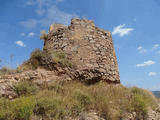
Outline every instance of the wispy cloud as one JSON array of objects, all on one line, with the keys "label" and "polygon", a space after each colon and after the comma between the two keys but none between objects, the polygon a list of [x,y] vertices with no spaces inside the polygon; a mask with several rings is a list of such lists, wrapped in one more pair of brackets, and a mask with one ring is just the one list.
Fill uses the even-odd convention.
[{"label": "wispy cloud", "polygon": [[27,28],[35,28],[38,23],[38,21],[34,19],[28,19],[28,20],[20,22],[21,25]]},{"label": "wispy cloud", "polygon": [[67,25],[69,24],[71,19],[74,18],[75,18],[79,17],[75,14],[70,14],[62,11],[55,6],[51,6],[47,11],[47,16],[43,18],[40,20],[40,24],[43,26],[49,26],[50,24],[57,23],[61,23]]},{"label": "wispy cloud", "polygon": [[25,4],[30,5],[34,5],[35,7],[35,13],[41,17],[37,20],[38,19],[29,19],[25,21],[22,21],[21,24],[22,25],[25,27],[30,28],[34,28],[38,25],[45,27],[49,27],[51,23],[52,24],[57,23],[68,25],[69,24],[71,19],[74,18],[78,18],[79,16],[74,13],[70,13],[60,10],[55,4],[55,2],[63,2],[63,0],[54,0],[56,1],[48,0],[38,0],[32,1],[34,0],[29,0],[30,2]]},{"label": "wispy cloud", "polygon": [[151,48],[147,50],[147,49],[141,46],[140,45],[137,49],[140,54],[145,53],[146,53],[149,52],[147,53],[151,52],[156,51],[156,53],[160,54],[160,51],[157,52],[156,49],[157,51],[160,46],[159,44],[154,44]]},{"label": "wispy cloud", "polygon": [[28,35],[28,37],[32,37],[36,34],[34,32],[30,32]]},{"label": "wispy cloud", "polygon": [[125,26],[127,25],[123,24],[121,25],[120,25],[114,28],[112,34],[114,35],[118,34],[121,38],[122,37],[129,34],[129,33],[135,29],[131,28],[125,28]]},{"label": "wispy cloud", "polygon": [[155,72],[150,72],[149,71],[148,76],[156,76],[158,74]]},{"label": "wispy cloud", "polygon": [[147,50],[141,46],[140,45],[137,49],[140,54],[148,52],[147,51]]},{"label": "wispy cloud", "polygon": [[23,32],[19,34],[21,35],[19,36],[23,36],[27,35]]},{"label": "wispy cloud", "polygon": [[18,40],[20,41],[16,41],[15,44],[19,45],[17,46],[25,47],[26,45],[22,42],[24,41]]},{"label": "wispy cloud", "polygon": [[153,47],[151,48],[151,52],[152,51],[156,50],[159,46],[159,44],[157,44],[153,45]]},{"label": "wispy cloud", "polygon": [[149,66],[155,64],[155,62],[151,60],[147,60],[149,61],[145,61],[144,63],[140,64],[136,64],[136,67],[142,67]]}]

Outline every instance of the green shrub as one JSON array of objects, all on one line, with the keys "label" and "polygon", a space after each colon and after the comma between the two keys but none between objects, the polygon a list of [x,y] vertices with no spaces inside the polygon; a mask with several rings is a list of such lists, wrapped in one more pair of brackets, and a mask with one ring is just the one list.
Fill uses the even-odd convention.
[{"label": "green shrub", "polygon": [[135,112],[137,113],[137,119],[144,119],[142,120],[146,119],[147,115],[147,104],[143,96],[142,96],[138,94],[137,93],[134,97],[132,102],[134,102],[132,104]]},{"label": "green shrub", "polygon": [[97,92],[93,94],[94,98],[94,104],[93,104],[95,109],[98,111],[100,111],[102,116],[108,120],[110,120],[111,116],[111,109],[112,107],[110,103],[109,102],[110,100],[106,94],[105,96],[103,95],[104,93],[102,95],[100,91],[98,91],[100,90],[96,91]]},{"label": "green shrub", "polygon": [[45,55],[45,53],[39,49],[35,49],[37,50],[34,50],[31,54],[29,61],[31,63],[32,67],[36,69],[37,68],[40,66],[41,66],[42,59]]},{"label": "green shrub", "polygon": [[55,112],[55,114],[56,114],[58,107],[59,104],[60,106],[61,102],[59,99],[46,99],[42,98],[38,100],[37,101],[36,108],[35,109],[35,113],[44,115],[46,113],[51,112]]},{"label": "green shrub", "polygon": [[[146,90],[141,89],[133,87],[134,88],[126,88],[121,85],[109,85],[105,82],[101,82],[93,85],[87,86],[81,83],[75,82],[56,82],[52,84],[54,85],[47,86],[42,89],[38,89],[34,95],[31,87],[29,89],[30,83],[28,84],[23,83],[17,87],[17,91],[19,91],[19,95],[30,95],[35,97],[21,97],[11,101],[0,99],[0,120],[24,120],[29,119],[31,115],[35,115],[43,119],[51,119],[60,120],[65,118],[66,116],[75,119],[81,115],[81,113],[87,113],[91,110],[94,110],[107,120],[115,120],[124,119],[126,114],[136,112],[136,118],[134,119],[141,120],[146,120],[148,108],[152,108],[158,106],[155,97],[151,93]],[[24,91],[30,91],[28,92],[22,92]],[[21,101],[24,100],[24,102]],[[30,102],[33,101],[33,103]]]},{"label": "green shrub", "polygon": [[57,52],[53,51],[46,51],[48,50],[41,51],[40,49],[36,49],[31,53],[30,58],[30,59],[26,61],[21,65],[18,68],[17,66],[17,71],[22,72],[28,70],[34,70],[40,67],[45,68],[51,69],[49,68],[48,67],[49,63],[52,67],[52,65],[57,65],[63,67],[71,67],[69,68],[73,67],[72,65],[66,57],[64,52],[60,51],[62,52],[58,51],[60,52],[56,51]]},{"label": "green shrub", "polygon": [[50,53],[52,57],[52,60],[56,63],[62,67],[71,67],[69,68],[73,67],[71,63],[66,57],[65,53],[61,51],[55,51],[57,52],[53,51],[51,52]]},{"label": "green shrub", "polygon": [[77,91],[76,95],[77,93],[77,100],[79,101],[82,108],[88,108],[92,103],[91,97],[87,94],[82,92],[83,91]]},{"label": "green shrub", "polygon": [[24,61],[24,63],[18,67],[17,66],[17,71],[23,72],[24,71],[28,70],[32,70],[36,69],[41,66],[43,57],[45,57],[46,53],[45,55],[45,52],[44,52],[39,49],[35,49],[32,53],[31,52],[30,59],[26,61]]},{"label": "green shrub", "polygon": [[37,95],[36,101],[37,99],[35,110],[34,108],[34,113],[37,115],[39,115],[43,117],[52,118],[56,119],[57,120],[62,119],[65,115],[65,110],[66,112],[65,105],[63,103],[62,99],[64,99],[60,96],[55,94],[57,93],[51,91],[46,90],[41,92]]},{"label": "green shrub", "polygon": [[35,87],[37,86],[33,85],[33,83],[26,81],[22,81],[24,82],[20,82],[14,85],[14,91],[16,92],[18,96],[21,96],[24,95],[22,96],[27,95],[31,95],[35,93],[37,88]]},{"label": "green shrub", "polygon": [[40,50],[40,49],[36,49],[31,53],[30,57],[31,61],[33,59],[41,60],[41,59],[44,55],[43,51]]},{"label": "green shrub", "polygon": [[143,89],[138,88],[136,87],[132,87],[134,88],[130,88],[131,92],[131,94],[136,95],[138,94],[139,95],[143,97],[145,101],[147,106],[149,106],[153,109],[155,109],[157,106],[158,102],[156,98],[150,91]]},{"label": "green shrub", "polygon": [[30,97],[23,97],[16,99],[12,101],[6,100],[0,100],[0,120],[29,120],[32,114],[33,114],[33,110],[35,105],[35,101],[34,98]]}]

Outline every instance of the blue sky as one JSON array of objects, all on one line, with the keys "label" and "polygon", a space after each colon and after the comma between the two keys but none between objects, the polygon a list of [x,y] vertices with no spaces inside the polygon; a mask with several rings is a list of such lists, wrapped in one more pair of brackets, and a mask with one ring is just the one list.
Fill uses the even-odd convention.
[{"label": "blue sky", "polygon": [[76,17],[81,18],[85,18],[93,20],[98,27],[108,30],[112,32],[114,44],[118,61],[121,79],[121,83],[127,86],[136,86],[152,90],[160,90],[160,25],[160,0],[0,0],[0,58],[2,61],[1,65],[5,66],[14,67],[20,64],[25,60],[29,58],[30,53],[36,48],[43,48],[43,41],[39,40],[40,32],[42,29],[48,30],[50,24],[55,23],[60,23],[68,25],[70,24],[70,19]]}]

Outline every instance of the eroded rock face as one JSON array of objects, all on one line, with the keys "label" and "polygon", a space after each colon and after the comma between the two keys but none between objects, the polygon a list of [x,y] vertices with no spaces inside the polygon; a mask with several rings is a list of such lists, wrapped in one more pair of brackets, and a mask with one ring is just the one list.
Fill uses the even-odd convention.
[{"label": "eroded rock face", "polygon": [[78,79],[82,81],[90,83],[90,84],[103,80],[109,83],[120,83],[120,79],[117,61],[116,58],[115,52],[111,35],[110,31],[106,31],[96,27],[93,22],[93,21],[82,19],[84,20],[76,19],[72,19],[71,24],[70,26],[66,26],[59,24],[55,24],[51,25],[48,36],[48,38],[44,43],[44,48],[45,50],[56,51],[63,51],[71,62],[71,63],[77,67],[73,70],[71,70],[72,72],[72,79]]},{"label": "eroded rock face", "polygon": [[3,97],[11,99],[16,98],[18,96],[15,91],[14,89],[14,85],[17,83],[26,81],[31,82],[31,83],[36,85],[41,88],[42,86],[42,88],[46,86],[47,85],[51,84],[65,80],[66,81],[70,81],[70,78],[66,75],[65,74],[60,76],[58,76],[56,72],[52,71],[48,71],[44,69],[39,69],[35,70],[31,70],[20,73],[13,74],[9,75],[8,74],[0,76],[0,98]]}]

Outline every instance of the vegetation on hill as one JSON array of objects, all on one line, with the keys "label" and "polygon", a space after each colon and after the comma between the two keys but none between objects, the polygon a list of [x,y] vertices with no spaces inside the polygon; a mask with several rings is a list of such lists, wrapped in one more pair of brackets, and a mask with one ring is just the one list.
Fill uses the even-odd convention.
[{"label": "vegetation on hill", "polygon": [[2,67],[0,70],[0,75],[8,74],[12,74],[21,72],[29,70],[34,70],[38,68],[45,68],[49,69],[46,63],[55,65],[63,67],[73,67],[73,66],[69,60],[67,60],[65,53],[61,51],[42,51],[39,49],[35,49],[31,54],[29,60],[23,62],[23,64],[22,64],[15,69],[12,69],[8,67]]},{"label": "vegetation on hill", "polygon": [[41,51],[40,49],[36,49],[31,53],[30,58],[30,59],[26,61],[21,65],[17,68],[17,71],[19,71],[34,70],[40,67],[48,69],[51,69],[47,67],[49,66],[47,65],[55,65],[63,67],[72,67],[72,65],[69,60],[67,60],[64,52],[60,51],[45,51],[47,50]]},{"label": "vegetation on hill", "polygon": [[62,120],[68,117],[76,118],[78,116],[81,118],[85,118],[84,113],[94,110],[98,112],[100,116],[108,120],[120,120],[125,118],[126,113],[131,113],[136,112],[136,120],[145,120],[147,116],[147,112],[148,108],[156,109],[157,105],[157,99],[148,91],[134,87],[130,88],[126,88],[121,85],[108,85],[107,83],[101,82],[94,85],[88,86],[78,82],[68,82],[70,83],[62,82],[47,85],[43,88],[38,87],[29,82],[25,81],[14,85],[14,90],[18,93],[19,97],[11,101],[7,99],[3,98],[0,99],[0,120],[39,120],[41,117],[45,120],[49,119]]}]

